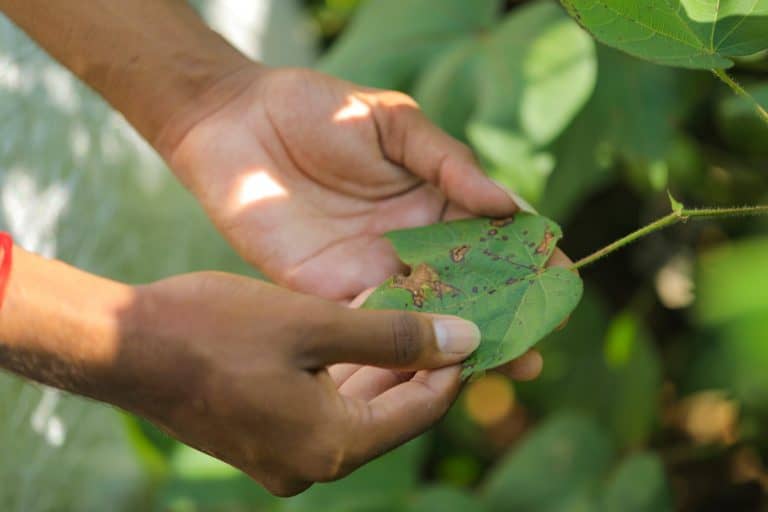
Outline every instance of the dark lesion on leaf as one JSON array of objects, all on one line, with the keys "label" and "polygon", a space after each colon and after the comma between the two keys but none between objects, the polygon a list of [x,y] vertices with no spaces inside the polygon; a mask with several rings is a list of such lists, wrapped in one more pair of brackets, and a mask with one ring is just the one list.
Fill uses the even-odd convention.
[{"label": "dark lesion on leaf", "polygon": [[391,285],[394,288],[399,288],[407,290],[411,293],[414,305],[419,308],[423,307],[430,293],[435,295],[440,298],[446,295],[456,296],[460,291],[451,285],[443,282],[435,269],[428,265],[423,263],[413,267],[411,273],[407,275],[400,275],[393,277]]},{"label": "dark lesion on leaf", "polygon": [[548,229],[544,232],[544,238],[537,248],[536,251],[537,254],[546,254],[549,252],[551,244],[556,236]]},{"label": "dark lesion on leaf", "polygon": [[451,259],[454,263],[458,263],[463,261],[465,257],[471,248],[469,245],[460,245],[462,246],[455,247],[450,250],[450,255]]},{"label": "dark lesion on leaf", "polygon": [[490,221],[490,225],[497,228],[505,227],[514,222],[515,218],[513,215],[509,217],[498,219],[494,219]]}]

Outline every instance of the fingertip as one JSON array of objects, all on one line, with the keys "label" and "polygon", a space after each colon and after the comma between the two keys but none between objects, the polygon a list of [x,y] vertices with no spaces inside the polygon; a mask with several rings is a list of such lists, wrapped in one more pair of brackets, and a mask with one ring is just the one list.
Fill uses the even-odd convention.
[{"label": "fingertip", "polygon": [[552,254],[552,255],[547,263],[548,268],[553,266],[569,268],[573,265],[573,261],[561,250],[557,247]]},{"label": "fingertip", "polygon": [[460,170],[456,174],[463,177],[462,183],[454,189],[458,191],[457,197],[447,197],[461,205],[474,215],[493,217],[503,217],[512,215],[520,209],[514,197],[508,191],[486,175],[473,157],[460,163]]},{"label": "fingertip", "polygon": [[348,307],[353,309],[357,309],[361,307],[365,302],[373,293],[376,289],[376,287],[372,287],[367,289],[362,292],[349,302]]},{"label": "fingertip", "polygon": [[472,322],[459,317],[446,315],[431,315],[436,344],[438,349],[442,355],[451,358],[453,363],[464,359],[477,349],[481,340],[481,332],[478,326]]},{"label": "fingertip", "polygon": [[530,350],[522,356],[498,368],[497,370],[513,380],[522,382],[534,380],[539,377],[543,368],[543,358],[539,352],[535,350]]}]

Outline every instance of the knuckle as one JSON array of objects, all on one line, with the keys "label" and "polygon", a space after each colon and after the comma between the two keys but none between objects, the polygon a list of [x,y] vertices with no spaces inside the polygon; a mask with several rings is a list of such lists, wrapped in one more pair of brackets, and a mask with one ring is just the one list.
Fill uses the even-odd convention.
[{"label": "knuckle", "polygon": [[464,160],[468,160],[472,161],[475,157],[474,151],[465,143],[457,141],[456,144],[456,149],[455,153],[460,159]]},{"label": "knuckle", "polygon": [[394,314],[391,325],[392,333],[391,339],[393,358],[394,362],[399,365],[406,365],[414,363],[421,358],[423,350],[422,340],[425,339],[427,334],[422,322],[414,315],[402,312]]}]

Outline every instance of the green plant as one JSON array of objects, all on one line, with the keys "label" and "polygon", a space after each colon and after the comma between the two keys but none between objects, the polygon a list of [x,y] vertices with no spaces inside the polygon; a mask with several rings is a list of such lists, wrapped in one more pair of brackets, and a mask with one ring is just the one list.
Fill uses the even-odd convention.
[{"label": "green plant", "polygon": [[376,309],[402,309],[463,316],[477,323],[483,336],[480,346],[464,364],[464,377],[491,369],[520,356],[565,321],[582,297],[582,283],[575,272],[640,239],[664,228],[693,219],[768,215],[768,206],[696,209],[689,209],[669,194],[671,213],[623,237],[579,260],[568,268],[545,266],[562,236],[561,228],[545,217],[523,213],[507,219],[474,219],[393,232],[388,237],[404,262],[411,266],[408,275],[395,276],[379,287],[365,303],[365,307]]}]

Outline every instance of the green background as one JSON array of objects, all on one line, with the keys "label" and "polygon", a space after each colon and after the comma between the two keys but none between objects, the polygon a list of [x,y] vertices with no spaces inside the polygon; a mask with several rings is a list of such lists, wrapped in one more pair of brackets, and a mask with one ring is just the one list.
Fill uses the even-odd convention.
[{"label": "green background", "polygon": [[[445,419],[432,431],[339,482],[316,486],[294,499],[275,499],[236,471],[165,437],[147,424],[103,406],[0,376],[0,510],[27,512],[127,510],[218,511],[639,511],[765,511],[768,397],[768,222],[756,218],[680,224],[582,271],[587,293],[567,328],[542,341],[545,369],[537,382],[514,384],[492,375],[470,384]],[[690,207],[768,203],[768,130],[749,101],[735,95],[705,68],[732,65],[728,72],[768,108],[768,56],[765,51],[765,1],[722,1],[722,16],[708,19],[714,0],[663,2],[670,10],[653,19],[664,35],[690,29],[696,38],[682,50],[636,28],[644,2],[568,1],[570,9],[602,42],[597,42],[554,1],[444,0],[311,0],[276,14],[274,23],[303,26],[313,41],[289,54],[273,51],[272,64],[307,64],[362,84],[403,90],[415,96],[431,119],[473,147],[490,175],[521,193],[530,203],[564,227],[563,249],[575,259],[668,212],[667,189]],[[138,283],[194,269],[213,268],[256,275],[223,242],[196,205],[121,119],[0,17],[0,223],[26,247],[117,279]],[[274,29],[270,45],[284,51],[291,31]],[[736,51],[721,41],[750,40],[749,51]],[[209,1],[195,3],[214,21]],[[594,6],[610,6],[609,16]]]}]

